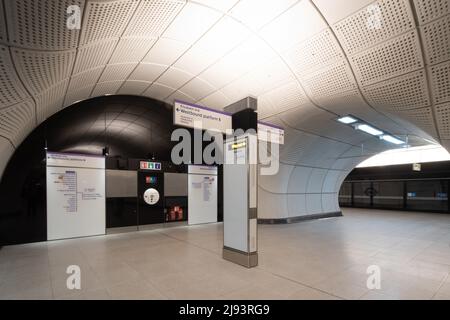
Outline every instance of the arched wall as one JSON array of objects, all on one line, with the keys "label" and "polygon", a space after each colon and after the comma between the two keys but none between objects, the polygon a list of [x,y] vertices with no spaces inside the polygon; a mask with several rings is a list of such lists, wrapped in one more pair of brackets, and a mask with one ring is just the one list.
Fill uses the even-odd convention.
[{"label": "arched wall", "polygon": [[[449,121],[447,116],[450,112],[449,63],[450,8],[447,1],[423,0],[354,0],[292,0],[272,1],[250,0],[41,0],[0,0],[0,47],[0,174],[16,148],[31,130],[53,114],[77,101],[107,94],[126,94],[152,97],[170,104],[179,99],[219,109],[248,95],[258,97],[259,118],[286,127],[286,142],[281,151],[281,170],[277,176],[260,178],[261,203],[260,214],[264,217],[283,217],[338,210],[336,194],[345,176],[360,160],[392,146],[335,122],[336,117],[352,114],[392,134],[408,138],[410,145],[426,144],[429,139],[448,147],[450,139]],[[82,13],[81,30],[68,30],[66,9],[70,5],[79,5]],[[373,5],[378,7],[380,27],[369,27]]]}]

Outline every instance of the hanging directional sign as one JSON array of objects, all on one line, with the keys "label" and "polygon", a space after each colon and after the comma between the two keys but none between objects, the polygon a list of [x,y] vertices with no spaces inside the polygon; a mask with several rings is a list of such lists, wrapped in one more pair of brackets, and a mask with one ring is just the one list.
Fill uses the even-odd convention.
[{"label": "hanging directional sign", "polygon": [[[228,113],[189,103],[175,100],[173,111],[173,121],[175,125],[192,128],[206,130],[216,130],[225,133],[232,128],[232,116]],[[258,140],[280,144],[284,144],[284,129],[278,126],[263,122],[258,121]]]},{"label": "hanging directional sign", "polygon": [[225,112],[215,110],[205,107],[179,101],[175,101],[173,112],[174,124],[180,126],[198,129],[209,130],[216,130],[224,133],[232,128],[232,118],[230,114]]}]

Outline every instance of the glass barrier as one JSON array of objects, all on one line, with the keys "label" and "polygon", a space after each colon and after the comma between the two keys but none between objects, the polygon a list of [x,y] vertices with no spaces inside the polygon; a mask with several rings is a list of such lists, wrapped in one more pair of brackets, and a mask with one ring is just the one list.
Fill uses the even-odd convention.
[{"label": "glass barrier", "polygon": [[426,179],[422,180],[402,180],[380,181],[376,180],[358,181],[345,181],[342,186],[339,193],[339,206],[346,207],[372,208],[402,210],[438,212],[450,212],[449,199],[448,194],[449,190],[450,180],[446,179]]}]

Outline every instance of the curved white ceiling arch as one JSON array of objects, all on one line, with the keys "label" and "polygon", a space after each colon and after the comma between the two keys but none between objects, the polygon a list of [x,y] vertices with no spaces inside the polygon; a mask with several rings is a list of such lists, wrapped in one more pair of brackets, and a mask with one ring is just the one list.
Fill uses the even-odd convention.
[{"label": "curved white ceiling arch", "polygon": [[[387,143],[350,129],[334,121],[339,116],[352,114],[392,134],[406,136],[411,145],[426,144],[430,139],[449,147],[450,135],[449,119],[450,109],[450,48],[447,40],[450,33],[450,14],[448,2],[429,0],[352,0],[279,0],[199,0],[193,1],[171,0],[1,0],[0,6],[0,57],[0,167],[2,171],[12,153],[33,128],[56,112],[78,101],[107,94],[125,94],[146,96],[172,103],[175,98],[219,109],[250,94],[257,97],[260,118],[286,127],[287,140],[281,151],[281,164],[300,168],[321,162],[323,169],[331,170],[337,182],[358,163],[369,156],[392,147]],[[67,8],[71,5],[80,6],[81,30],[67,28]],[[334,184],[325,175],[322,184],[325,189]],[[334,156],[320,157],[329,150],[334,150]],[[319,209],[315,199],[313,210]]]}]

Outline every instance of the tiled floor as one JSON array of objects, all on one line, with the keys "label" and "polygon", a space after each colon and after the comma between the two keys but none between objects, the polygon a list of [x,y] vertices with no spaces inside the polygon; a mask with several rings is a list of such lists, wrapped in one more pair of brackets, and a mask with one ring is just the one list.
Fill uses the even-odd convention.
[{"label": "tiled floor", "polygon": [[[0,298],[5,299],[37,298],[42,299],[111,299],[354,299],[450,299],[450,215],[415,213],[353,209],[345,209],[344,217],[319,220],[289,225],[261,225],[259,231],[259,252],[260,262],[258,268],[246,269],[223,260],[221,256],[222,240],[222,224],[174,228],[16,246],[8,246],[0,250]],[[381,290],[369,290],[366,285],[367,277],[366,270],[369,265],[378,265],[381,269]],[[68,290],[66,268],[70,265],[78,265],[81,269],[81,290]]]}]

